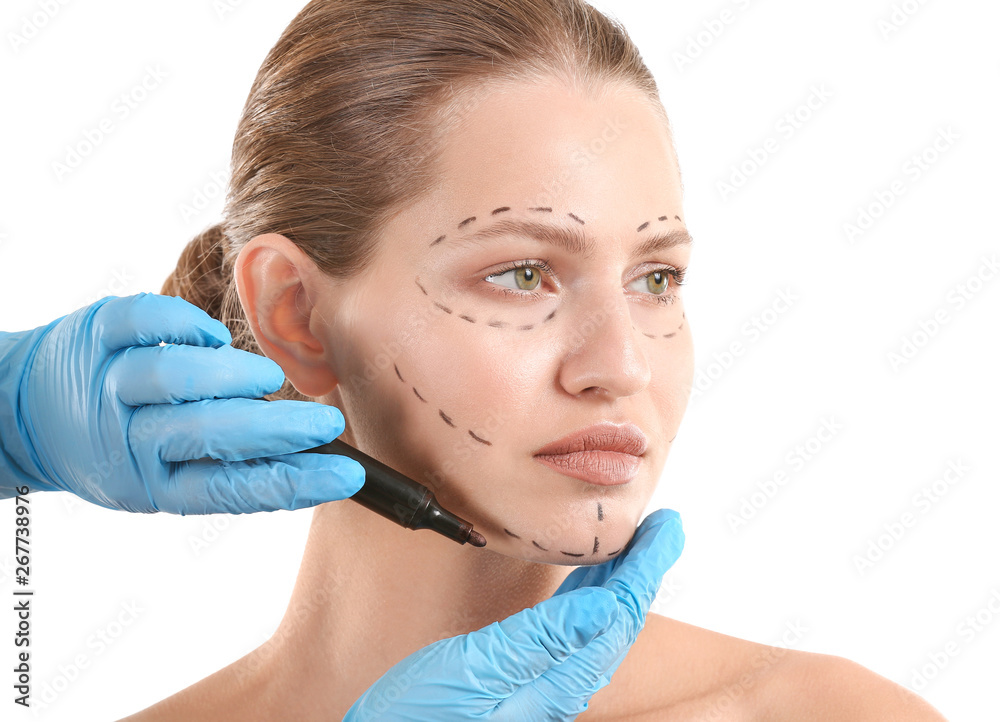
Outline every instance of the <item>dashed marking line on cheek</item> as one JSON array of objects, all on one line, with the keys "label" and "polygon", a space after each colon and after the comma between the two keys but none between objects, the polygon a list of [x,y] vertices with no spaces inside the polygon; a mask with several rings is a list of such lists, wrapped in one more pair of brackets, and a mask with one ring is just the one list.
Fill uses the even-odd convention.
[{"label": "dashed marking line on cheek", "polygon": [[[498,320],[494,320],[487,323],[488,326],[496,328],[505,328],[514,325],[508,322]],[[437,301],[433,301],[433,305],[448,314],[453,314],[455,310]],[[477,323],[477,320],[468,314],[457,314],[459,318],[473,324]],[[537,324],[524,324],[517,326],[517,330],[527,331],[533,329]],[[421,284],[418,277],[415,277],[415,283],[425,295],[430,296],[425,287]],[[555,310],[553,310],[543,319],[541,323],[547,322],[553,318],[555,314]]]},{"label": "dashed marking line on cheek", "polygon": [[[675,336],[678,332],[682,330],[685,324],[686,320],[686,310],[682,314],[682,320],[680,324],[676,330],[670,333],[660,335],[664,338],[671,338]],[[646,332],[642,332],[645,337],[656,339],[658,336],[654,334],[650,334]],[[633,323],[633,328],[636,329],[637,328]]]},{"label": "dashed marking line on cheek", "polygon": [[[459,428],[449,415],[439,408],[438,415],[446,424],[452,428]],[[469,429],[468,434],[474,439],[480,443],[487,446],[492,446],[492,442],[479,436]],[[421,402],[429,403],[427,399],[422,396],[415,386],[410,386],[414,394]],[[397,376],[402,383],[407,384],[401,373],[396,362],[393,365]]]},{"label": "dashed marking line on cheek", "polygon": [[[541,324],[550,321],[555,317],[557,310],[553,309],[540,322],[528,324],[515,325],[508,322],[499,320],[491,320],[485,324],[490,327],[501,329],[513,327],[520,331],[530,331]],[[469,323],[473,324],[477,323],[477,319],[465,313],[455,314],[455,310],[437,301],[432,301],[434,306],[444,312],[450,315],[455,315]],[[430,295],[417,276],[414,281],[424,294],[429,296]],[[666,334],[661,334],[665,338],[672,338],[683,326],[683,321],[676,331]],[[657,338],[656,334],[642,333],[649,338]]]},{"label": "dashed marking line on cheek", "polygon": [[470,429],[468,432],[471,437],[477,441],[483,444],[491,446],[492,444],[491,442],[484,439],[478,436]]},{"label": "dashed marking line on cheek", "polygon": [[[441,419],[452,428],[458,427],[442,409],[437,409]],[[492,446],[491,442],[479,436],[470,429],[466,432],[475,440],[485,445]],[[494,320],[487,323],[491,327],[502,329],[513,325],[507,322]],[[682,329],[686,321],[686,312],[683,311],[681,323],[675,332],[661,335],[665,338],[671,338]],[[553,213],[552,207],[531,207],[528,211],[544,213]],[[475,222],[478,217],[472,216],[462,221],[458,227],[463,228]],[[494,216],[511,211],[510,207],[504,206],[494,210],[490,215]],[[449,314],[454,314],[452,309],[434,300],[434,305]],[[568,217],[584,226],[586,222],[574,213],[567,213]],[[598,522],[604,520],[603,506],[598,502],[597,507]],[[459,314],[458,317],[470,323],[476,323],[476,319],[466,314]],[[517,330],[532,330],[537,324],[517,325]],[[415,282],[425,296],[431,295],[420,282],[418,277]],[[573,557],[583,557],[584,553],[561,551],[562,554]],[[599,537],[595,536],[592,554],[596,554],[599,549]],[[415,387],[411,387],[418,399],[425,403],[429,403],[418,391]],[[557,314],[555,309],[543,319],[542,324],[549,321]],[[394,366],[396,374],[402,383],[406,383],[395,363]],[[446,239],[446,235],[441,235],[430,246],[438,244]],[[652,223],[646,222],[638,227],[639,232],[648,228]],[[522,538],[504,527],[505,533],[514,538]],[[549,551],[536,541],[532,540],[534,546],[544,551]],[[663,223],[669,220],[669,216],[661,216],[657,219]],[[618,548],[605,555],[612,556],[622,550]],[[656,338],[656,334],[642,333],[649,338]],[[681,217],[675,214],[674,219],[682,223]],[[672,443],[676,437],[672,438],[668,443]]]}]

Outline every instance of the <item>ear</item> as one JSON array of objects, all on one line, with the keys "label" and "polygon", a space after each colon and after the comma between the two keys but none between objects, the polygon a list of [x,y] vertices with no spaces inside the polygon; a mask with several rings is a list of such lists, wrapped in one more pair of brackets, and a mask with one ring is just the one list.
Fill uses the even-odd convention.
[{"label": "ear", "polygon": [[314,335],[312,323],[319,321],[315,301],[321,272],[310,258],[289,239],[279,234],[270,233],[254,237],[241,250],[236,261],[234,272],[238,294],[253,334],[264,354],[281,366],[287,378],[299,393],[312,397],[321,397],[337,386],[337,379],[329,365],[321,339]]}]

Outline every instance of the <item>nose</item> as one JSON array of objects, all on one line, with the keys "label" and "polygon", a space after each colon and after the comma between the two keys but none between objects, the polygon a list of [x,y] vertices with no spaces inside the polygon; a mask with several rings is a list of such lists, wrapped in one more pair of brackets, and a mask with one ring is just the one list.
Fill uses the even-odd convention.
[{"label": "nose", "polygon": [[567,330],[567,352],[560,369],[559,380],[563,388],[572,395],[591,394],[612,398],[634,395],[648,386],[651,376],[649,363],[638,333],[634,329],[628,301],[618,288],[617,294],[607,294],[603,302],[583,309],[573,318],[572,327]]}]

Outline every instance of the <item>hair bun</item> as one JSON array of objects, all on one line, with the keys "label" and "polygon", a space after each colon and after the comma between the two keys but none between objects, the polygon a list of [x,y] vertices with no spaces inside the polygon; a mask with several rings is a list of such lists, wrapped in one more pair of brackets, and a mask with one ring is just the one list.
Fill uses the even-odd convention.
[{"label": "hair bun", "polygon": [[178,296],[206,311],[212,318],[221,319],[225,293],[229,283],[228,270],[225,266],[225,235],[221,222],[205,230],[189,242],[180,256],[174,270],[164,283],[160,292],[164,295]]}]

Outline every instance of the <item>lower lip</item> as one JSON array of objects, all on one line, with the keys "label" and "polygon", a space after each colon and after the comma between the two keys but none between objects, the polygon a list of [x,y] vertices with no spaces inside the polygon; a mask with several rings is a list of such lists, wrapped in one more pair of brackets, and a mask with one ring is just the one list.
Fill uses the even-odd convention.
[{"label": "lower lip", "polygon": [[541,455],[534,456],[538,461],[564,474],[592,484],[605,486],[625,484],[635,478],[642,462],[642,458],[631,454],[607,451],[588,450],[563,454]]}]

